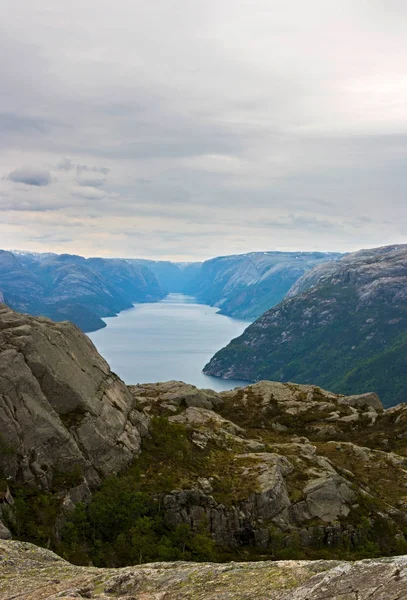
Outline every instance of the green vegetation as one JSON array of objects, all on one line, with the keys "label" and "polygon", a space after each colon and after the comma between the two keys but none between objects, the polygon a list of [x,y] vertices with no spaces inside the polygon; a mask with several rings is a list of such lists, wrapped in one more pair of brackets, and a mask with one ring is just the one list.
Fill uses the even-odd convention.
[{"label": "green vegetation", "polygon": [[[74,510],[66,511],[62,503],[66,490],[80,483],[83,473],[80,467],[67,471],[55,470],[52,479],[52,492],[44,493],[33,487],[10,484],[15,504],[5,512],[6,524],[18,539],[27,540],[52,549],[75,564],[93,564],[97,566],[122,566],[144,562],[181,560],[208,561],[274,559],[308,559],[325,558],[352,559],[407,552],[406,529],[404,522],[396,523],[383,516],[390,501],[395,503],[404,493],[404,482],[397,479],[397,469],[389,475],[388,464],[380,457],[366,468],[347,444],[316,442],[318,453],[330,459],[339,471],[347,469],[356,483],[374,490],[374,496],[360,494],[349,516],[338,523],[338,533],[331,540],[317,519],[308,523],[308,543],[304,544],[298,532],[285,533],[269,523],[269,541],[265,547],[256,548],[250,535],[242,538],[238,546],[218,547],[208,532],[208,523],[204,520],[194,531],[187,523],[169,523],[162,497],[175,489],[190,488],[199,477],[210,478],[215,500],[227,507],[247,499],[256,489],[255,458],[238,455],[209,443],[206,449],[199,448],[190,440],[190,433],[183,425],[172,423],[161,417],[153,417],[151,427],[151,436],[144,439],[142,453],[125,472],[107,478],[93,496],[89,504],[78,503]],[[300,503],[304,498],[302,490],[308,479],[306,462],[295,455],[295,444],[283,449],[296,466],[285,478],[291,501]],[[389,486],[389,478],[393,479],[394,487]],[[273,412],[277,409],[271,401]]]},{"label": "green vegetation", "polygon": [[356,289],[351,285],[338,285],[328,282],[306,293],[283,302],[266,313],[240,336],[216,354],[204,370],[209,374],[221,375],[227,371],[232,371],[235,378],[257,381],[264,379],[314,384],[338,393],[353,394],[376,391],[386,407],[405,401],[407,388],[407,371],[405,367],[405,359],[407,348],[407,307],[403,303],[395,304],[388,303],[385,298],[378,298],[373,305],[359,306]]}]

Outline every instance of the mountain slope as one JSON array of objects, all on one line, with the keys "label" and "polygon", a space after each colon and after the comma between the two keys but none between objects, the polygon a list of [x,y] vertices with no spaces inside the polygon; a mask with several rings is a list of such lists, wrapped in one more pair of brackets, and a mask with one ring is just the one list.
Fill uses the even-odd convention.
[{"label": "mountain slope", "polygon": [[219,307],[221,313],[238,318],[252,320],[258,317],[266,310],[281,301],[294,283],[307,271],[322,262],[337,260],[341,256],[337,253],[301,252],[254,252],[248,254],[220,257],[205,261],[190,287],[193,294],[202,302]]},{"label": "mountain slope", "polygon": [[256,318],[269,308],[281,301],[293,284],[306,272],[320,263],[337,260],[341,255],[337,253],[301,252],[254,252],[246,254],[218,257],[199,263],[174,263],[167,261],[156,261],[137,259],[126,259],[130,264],[145,265],[153,271],[164,290],[170,293],[182,293],[196,297],[199,302],[219,307],[221,313],[232,317],[249,320]]},{"label": "mountain slope", "polygon": [[320,266],[305,275],[294,286],[284,301],[267,312],[248,328],[242,335],[216,354],[203,371],[210,375],[254,381],[267,378],[282,381],[312,382],[341,393],[357,393],[367,388],[377,391],[387,406],[407,399],[407,373],[405,366],[407,339],[407,245],[401,245],[361,251],[347,256],[335,263]]},{"label": "mountain slope", "polygon": [[130,308],[134,302],[157,301],[165,295],[155,276],[147,267],[139,265],[129,265],[125,260],[95,258],[87,259],[77,255],[29,254],[20,253],[16,255],[5,251],[0,251],[0,288],[4,301],[14,309],[36,315],[43,315],[58,320],[70,320],[87,332],[106,326],[100,317],[113,316],[123,309]]}]

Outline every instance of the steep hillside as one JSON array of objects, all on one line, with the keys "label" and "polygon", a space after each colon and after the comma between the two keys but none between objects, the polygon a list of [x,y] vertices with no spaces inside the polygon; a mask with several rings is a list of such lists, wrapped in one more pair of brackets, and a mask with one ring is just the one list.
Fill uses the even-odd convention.
[{"label": "steep hillside", "polygon": [[14,309],[36,315],[43,315],[58,320],[70,320],[87,332],[106,326],[100,317],[115,315],[123,309],[131,307],[134,302],[156,301],[165,295],[153,273],[145,266],[129,265],[125,260],[89,259],[73,255],[34,254],[22,253],[15,255],[9,252],[0,251],[0,288],[5,302]]},{"label": "steep hillside", "polygon": [[303,274],[320,263],[328,261],[335,261],[341,256],[337,253],[279,252],[254,252],[248,254],[220,257],[205,261],[195,281],[191,282],[191,291],[200,301],[220,308],[221,313],[238,318],[252,320],[260,316],[264,311],[280,302],[291,287]]},{"label": "steep hillside", "polygon": [[240,336],[215,355],[204,369],[205,374],[252,381],[267,379],[305,383],[315,383],[340,393],[358,393],[368,389],[377,392],[387,406],[406,401],[407,395],[407,373],[405,366],[407,347],[407,244],[362,251],[346,256],[337,262],[319,266],[305,275],[293,287],[285,300],[265,313]]}]

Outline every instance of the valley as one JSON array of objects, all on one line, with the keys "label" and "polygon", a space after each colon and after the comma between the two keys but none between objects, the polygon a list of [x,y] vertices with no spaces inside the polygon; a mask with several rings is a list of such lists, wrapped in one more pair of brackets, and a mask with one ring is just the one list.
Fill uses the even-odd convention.
[{"label": "valley", "polygon": [[88,335],[98,350],[108,361],[112,369],[128,384],[174,380],[180,380],[204,388],[211,388],[219,391],[229,389],[246,383],[238,380],[228,380],[207,376],[202,373],[202,367],[220,347],[242,333],[249,323],[219,314],[217,309],[204,304],[198,304],[193,297],[180,294],[169,294],[165,299],[155,303],[136,304],[133,308],[121,312],[118,316],[104,319],[107,327]]}]

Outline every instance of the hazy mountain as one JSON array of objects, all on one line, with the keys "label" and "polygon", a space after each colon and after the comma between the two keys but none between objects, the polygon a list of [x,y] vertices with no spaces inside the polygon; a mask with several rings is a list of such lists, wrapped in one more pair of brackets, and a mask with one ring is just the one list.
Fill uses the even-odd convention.
[{"label": "hazy mountain", "polygon": [[113,259],[86,258],[74,255],[64,255],[21,253],[15,254],[0,250],[0,288],[4,301],[14,309],[36,315],[45,315],[57,320],[71,320],[87,332],[106,326],[100,317],[112,316],[136,302],[156,301],[165,295],[155,276],[146,266],[128,264],[125,260]]},{"label": "hazy mountain", "polygon": [[406,365],[407,343],[407,245],[365,250],[348,255],[337,262],[318,266],[297,282],[285,300],[265,313],[240,336],[214,356],[203,371],[210,375],[254,381],[268,379],[314,383],[342,393],[355,393],[368,389],[376,391],[387,405],[407,401],[407,374]]},{"label": "hazy mountain", "polygon": [[158,261],[143,259],[126,259],[129,264],[136,265],[143,265],[149,268],[157,278],[163,290],[169,293],[181,293],[194,295],[195,285],[195,281],[199,274],[203,263],[199,262],[184,263],[167,261]]},{"label": "hazy mountain", "polygon": [[158,301],[169,293],[182,293],[196,297],[199,302],[219,307],[221,313],[237,318],[252,320],[281,300],[290,288],[304,273],[320,263],[335,261],[340,255],[336,253],[310,253],[260,252],[215,258],[204,262],[185,263],[142,259],[122,259],[86,258],[76,255],[14,251],[0,251],[0,292],[5,302],[15,309],[37,315],[44,315],[57,320],[71,320],[87,332],[106,326],[100,317],[112,316],[136,302]]},{"label": "hazy mountain", "polygon": [[201,263],[174,263],[167,261],[153,261],[137,259],[128,259],[129,264],[143,264],[153,271],[165,291],[172,292],[185,293],[196,297],[199,302],[219,307],[221,313],[237,318],[252,320],[280,301],[295,282],[306,272],[320,263],[336,260],[342,255],[336,253],[304,252],[255,252],[247,254],[226,256],[214,258]]},{"label": "hazy mountain", "polygon": [[337,253],[305,252],[254,252],[248,254],[219,257],[204,262],[194,281],[191,282],[191,289],[199,301],[219,307],[222,314],[249,320],[253,320],[259,316],[266,310],[281,301],[294,283],[306,272],[320,263],[337,260],[341,255]]}]

